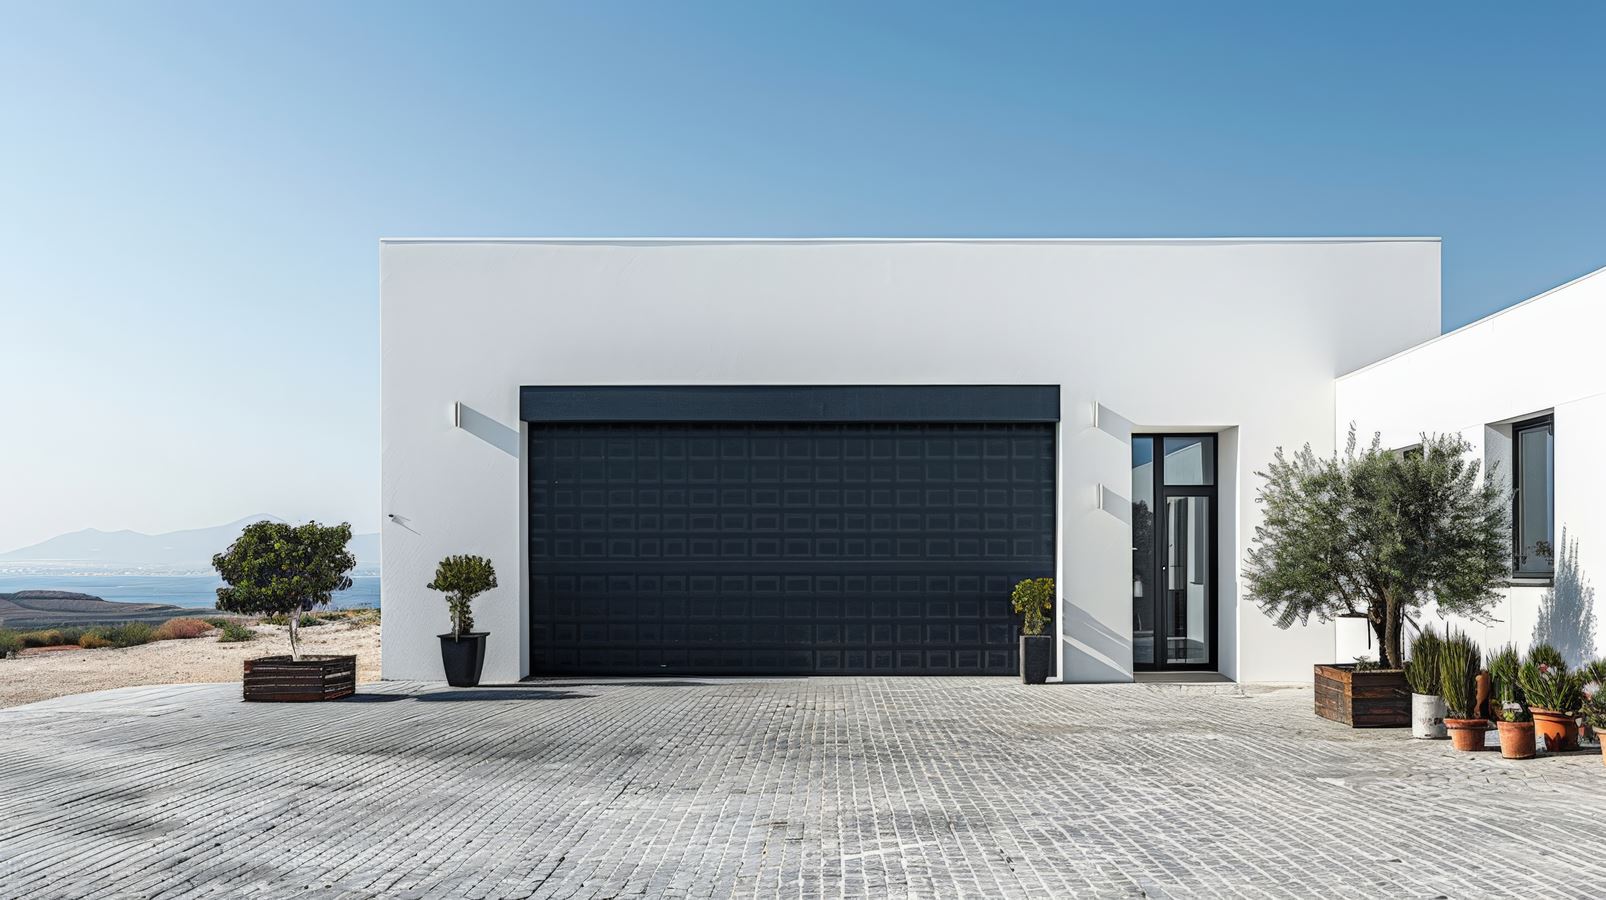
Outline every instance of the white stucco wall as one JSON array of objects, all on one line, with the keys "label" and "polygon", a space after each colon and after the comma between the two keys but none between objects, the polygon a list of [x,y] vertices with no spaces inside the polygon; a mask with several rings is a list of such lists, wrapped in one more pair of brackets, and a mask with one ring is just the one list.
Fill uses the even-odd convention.
[{"label": "white stucco wall", "polygon": [[[1555,443],[1555,529],[1559,540],[1564,526],[1569,540],[1578,539],[1581,571],[1599,585],[1606,574],[1606,470],[1599,461],[1606,437],[1606,363],[1599,343],[1606,334],[1606,270],[1601,270],[1383,361],[1342,377],[1337,384],[1336,424],[1341,428],[1354,421],[1363,436],[1380,433],[1386,446],[1403,447],[1418,443],[1422,433],[1460,433],[1484,462],[1498,463],[1497,476],[1510,488],[1510,423],[1553,412]],[[1546,586],[1509,586],[1490,626],[1455,620],[1488,647],[1512,641],[1524,649],[1530,641]],[[1606,590],[1596,588],[1596,619],[1606,616]]]},{"label": "white stucco wall", "polygon": [[[1130,525],[1099,507],[1100,487],[1127,497],[1132,431],[1220,431],[1220,666],[1241,680],[1305,680],[1312,662],[1331,660],[1330,626],[1280,632],[1252,606],[1239,608],[1238,561],[1256,522],[1253,473],[1279,445],[1333,446],[1334,376],[1436,335],[1439,321],[1439,246],[1435,239],[1076,241],[838,240],[798,241],[386,241],[381,245],[383,405],[383,570],[385,678],[439,679],[437,635],[447,624],[442,602],[423,588],[440,556],[476,552],[497,561],[502,587],[476,602],[478,625],[492,633],[486,679],[511,681],[528,670],[522,441],[518,388],[530,384],[1061,384],[1059,511],[1062,673],[1068,681],[1126,680],[1131,674]],[[472,413],[460,429],[450,421],[454,401]]]}]

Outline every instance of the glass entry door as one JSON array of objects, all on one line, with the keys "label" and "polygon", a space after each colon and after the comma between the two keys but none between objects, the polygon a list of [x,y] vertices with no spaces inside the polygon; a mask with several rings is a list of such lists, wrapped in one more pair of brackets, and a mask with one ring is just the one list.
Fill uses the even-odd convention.
[{"label": "glass entry door", "polygon": [[1215,670],[1216,618],[1215,612],[1216,560],[1216,471],[1215,434],[1132,436],[1133,629],[1134,667],[1139,670],[1188,669]]}]

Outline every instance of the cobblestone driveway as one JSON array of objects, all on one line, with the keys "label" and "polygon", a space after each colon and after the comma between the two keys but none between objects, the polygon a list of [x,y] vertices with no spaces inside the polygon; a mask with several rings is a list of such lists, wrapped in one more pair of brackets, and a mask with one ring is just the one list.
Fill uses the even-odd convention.
[{"label": "cobblestone driveway", "polygon": [[0,711],[0,893],[5,896],[430,897],[1250,896],[1395,897],[1597,896],[1606,878],[1606,772],[1597,753],[1515,762],[1412,740],[1401,730],[1353,732],[1313,717],[1309,690],[1237,691],[1232,686],[1023,686],[1004,679],[856,679],[549,683],[468,692],[390,683],[355,701],[321,705],[244,705],[233,685],[121,690]]}]

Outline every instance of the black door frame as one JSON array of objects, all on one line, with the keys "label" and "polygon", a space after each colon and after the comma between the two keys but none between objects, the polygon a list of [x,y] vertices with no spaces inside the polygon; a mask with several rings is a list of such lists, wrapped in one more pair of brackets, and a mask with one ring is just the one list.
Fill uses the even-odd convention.
[{"label": "black door frame", "polygon": [[[1149,583],[1156,586],[1148,599],[1155,626],[1154,661],[1140,663],[1133,657],[1133,671],[1218,671],[1219,578],[1219,435],[1213,432],[1166,432],[1162,433],[1133,433],[1132,439],[1152,439],[1154,443],[1152,472],[1154,505],[1154,551],[1152,555]],[[1171,663],[1165,661],[1164,608],[1169,592],[1163,574],[1167,531],[1169,527],[1167,500],[1174,497],[1203,497],[1208,499],[1210,508],[1209,535],[1211,556],[1207,609],[1209,639],[1207,661],[1203,663]],[[1211,472],[1209,485],[1164,485],[1164,440],[1168,438],[1207,438],[1211,443]]]}]

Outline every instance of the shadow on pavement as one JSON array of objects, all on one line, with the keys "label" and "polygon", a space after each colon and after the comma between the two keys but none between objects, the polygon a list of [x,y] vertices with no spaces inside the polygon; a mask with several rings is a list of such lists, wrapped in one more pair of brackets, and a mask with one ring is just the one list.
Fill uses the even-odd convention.
[{"label": "shadow on pavement", "polygon": [[713,681],[690,681],[666,679],[660,680],[579,681],[574,681],[558,678],[544,679],[537,683],[547,683],[569,687],[700,687],[717,686],[721,682]]},{"label": "shadow on pavement", "polygon": [[414,695],[409,698],[422,702],[472,701],[524,701],[582,699],[594,696],[570,691],[521,688],[478,687],[474,688],[439,691]]}]

